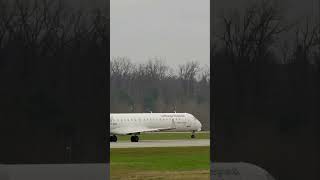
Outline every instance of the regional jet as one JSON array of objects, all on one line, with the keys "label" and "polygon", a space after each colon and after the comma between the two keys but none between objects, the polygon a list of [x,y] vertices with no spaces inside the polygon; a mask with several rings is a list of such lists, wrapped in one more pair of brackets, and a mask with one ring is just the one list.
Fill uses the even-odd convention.
[{"label": "regional jet", "polygon": [[140,133],[151,132],[169,131],[178,132],[192,132],[191,138],[195,138],[195,131],[201,131],[202,126],[199,120],[195,118],[192,114],[186,113],[122,113],[118,114],[110,114],[110,142],[117,142],[117,135],[131,135],[131,142],[138,142],[139,138],[138,136]]}]

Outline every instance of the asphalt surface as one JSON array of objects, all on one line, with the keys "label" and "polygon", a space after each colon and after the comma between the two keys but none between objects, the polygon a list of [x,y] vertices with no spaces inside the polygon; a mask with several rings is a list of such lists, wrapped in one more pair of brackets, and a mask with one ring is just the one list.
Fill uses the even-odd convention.
[{"label": "asphalt surface", "polygon": [[138,142],[131,142],[125,141],[111,142],[110,145],[111,148],[136,148],[155,147],[184,147],[203,146],[210,146],[210,140],[208,139],[188,139],[186,140],[142,140]]}]

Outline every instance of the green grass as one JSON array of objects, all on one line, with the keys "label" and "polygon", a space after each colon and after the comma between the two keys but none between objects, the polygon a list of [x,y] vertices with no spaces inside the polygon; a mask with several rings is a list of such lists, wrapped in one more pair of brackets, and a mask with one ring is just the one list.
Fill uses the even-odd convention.
[{"label": "green grass", "polygon": [[[210,179],[210,146],[204,147],[169,147],[147,148],[118,148],[110,149],[110,173],[112,180],[166,180],[174,179],[175,180],[205,180]],[[147,133],[139,135],[141,140],[163,140],[186,139],[190,139],[191,133]],[[211,135],[207,132],[196,133],[196,139],[209,139]],[[120,141],[128,141],[131,136],[118,136]]]},{"label": "green grass", "polygon": [[179,171],[202,170],[209,170],[210,164],[209,159],[209,154],[210,146],[206,147],[175,147],[153,148],[138,148],[116,149],[110,149],[110,155],[111,161],[110,163],[111,171],[118,172],[124,172],[128,170],[141,171]]},{"label": "green grass", "polygon": [[[188,132],[184,133],[143,133],[140,135],[139,136],[140,140],[167,140],[184,139],[190,139],[191,133],[192,132]],[[199,133],[196,133],[196,138],[199,139],[209,139],[210,137],[210,133],[208,132],[203,132]],[[123,141],[129,141],[131,136],[118,136],[118,140]]]}]

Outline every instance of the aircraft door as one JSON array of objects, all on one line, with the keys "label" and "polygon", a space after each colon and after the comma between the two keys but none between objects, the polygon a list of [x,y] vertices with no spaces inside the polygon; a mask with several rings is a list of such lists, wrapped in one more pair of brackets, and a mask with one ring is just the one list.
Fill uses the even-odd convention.
[{"label": "aircraft door", "polygon": [[184,117],[184,118],[186,122],[186,127],[187,129],[191,128],[192,122],[190,118],[186,117]]}]

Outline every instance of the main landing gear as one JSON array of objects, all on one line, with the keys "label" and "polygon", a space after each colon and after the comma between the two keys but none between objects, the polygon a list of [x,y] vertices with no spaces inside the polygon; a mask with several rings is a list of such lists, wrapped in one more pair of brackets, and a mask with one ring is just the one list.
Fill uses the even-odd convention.
[{"label": "main landing gear", "polygon": [[132,136],[131,137],[131,142],[138,142],[139,141],[139,137],[136,135]]},{"label": "main landing gear", "polygon": [[193,140],[196,136],[195,135],[195,131],[192,131],[191,139],[192,138]]},{"label": "main landing gear", "polygon": [[110,135],[110,142],[117,142],[117,136],[116,135],[112,135],[111,137]]}]

